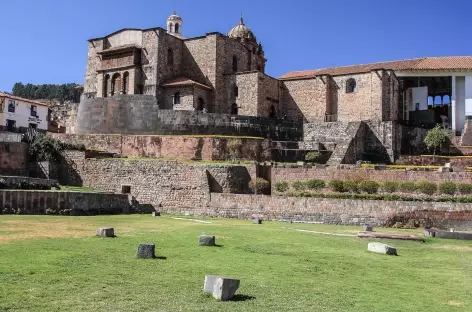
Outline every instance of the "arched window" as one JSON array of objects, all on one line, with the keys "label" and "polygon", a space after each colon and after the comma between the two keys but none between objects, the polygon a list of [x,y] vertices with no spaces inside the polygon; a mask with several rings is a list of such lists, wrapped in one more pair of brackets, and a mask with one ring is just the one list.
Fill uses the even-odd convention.
[{"label": "arched window", "polygon": [[174,62],[173,51],[170,47],[167,51],[167,64],[169,65],[173,65]]},{"label": "arched window", "polygon": [[434,100],[433,96],[428,96],[427,101],[428,101],[427,104],[429,105],[433,105],[434,104]]},{"label": "arched window", "polygon": [[275,118],[276,116],[276,111],[274,105],[271,105],[269,111],[269,117],[271,118]]},{"label": "arched window", "polygon": [[174,24],[173,23],[169,23],[169,25],[168,29],[169,27],[168,31],[169,33],[173,33],[174,29]]},{"label": "arched window", "polygon": [[451,104],[451,100],[449,95],[445,95],[444,97],[443,95],[443,104]]},{"label": "arched window", "polygon": [[441,105],[442,103],[442,97],[438,95],[439,96],[435,96],[434,99],[434,103],[432,104],[437,105]]},{"label": "arched window", "polygon": [[121,89],[121,77],[119,73],[115,73],[112,77],[111,86],[111,96],[113,96],[116,92],[120,93]]},{"label": "arched window", "polygon": [[123,75],[123,79],[122,84],[123,86],[122,85],[123,94],[128,94],[129,84],[129,74],[130,73],[126,72]]},{"label": "arched window", "polygon": [[107,73],[107,75],[105,75],[103,82],[103,97],[108,97],[110,82],[110,77]]},{"label": "arched window", "polygon": [[174,95],[173,99],[173,103],[174,105],[179,104],[180,104],[180,93],[178,92],[177,91]]},{"label": "arched window", "polygon": [[175,25],[175,33],[179,33],[179,25],[177,22]]},{"label": "arched window", "polygon": [[355,79],[351,78],[347,80],[346,85],[346,93],[353,93],[357,91],[356,83]]},{"label": "arched window", "polygon": [[238,70],[238,62],[237,57],[235,54],[233,57],[232,65],[232,69],[235,74]]},{"label": "arched window", "polygon": [[233,115],[237,115],[238,113],[238,105],[235,103],[233,103],[231,107],[231,114]]},{"label": "arched window", "polygon": [[197,100],[197,108],[196,106],[197,111],[203,111],[203,110],[205,106],[204,100],[200,97]]},{"label": "arched window", "polygon": [[234,84],[233,91],[234,97],[238,97],[239,95],[239,90],[237,86],[235,85]]}]

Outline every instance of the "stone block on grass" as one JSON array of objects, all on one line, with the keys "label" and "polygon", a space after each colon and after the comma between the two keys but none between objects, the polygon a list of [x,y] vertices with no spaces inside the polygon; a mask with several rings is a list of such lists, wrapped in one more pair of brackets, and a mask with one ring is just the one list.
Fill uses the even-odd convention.
[{"label": "stone block on grass", "polygon": [[153,211],[152,213],[152,217],[157,217],[161,216],[160,212],[157,211]]},{"label": "stone block on grass", "polygon": [[140,244],[138,247],[137,254],[137,258],[147,259],[151,259],[155,258],[155,244]]},{"label": "stone block on grass", "polygon": [[222,301],[226,301],[231,300],[238,289],[240,284],[240,280],[236,279],[219,276],[211,275],[206,275],[204,283],[204,293],[211,293],[215,299]]},{"label": "stone block on grass", "polygon": [[386,244],[377,242],[372,242],[368,244],[368,251],[369,251],[382,254],[393,255],[397,255],[397,251],[396,248]]},{"label": "stone block on grass", "polygon": [[115,237],[114,230],[114,228],[99,228],[96,233],[97,236],[106,237]]},{"label": "stone block on grass", "polygon": [[209,235],[200,235],[199,238],[199,245],[202,246],[215,246],[216,244],[216,240],[215,236]]},{"label": "stone block on grass", "polygon": [[262,219],[256,218],[254,219],[253,220],[253,224],[262,224],[263,223]]},{"label": "stone block on grass", "polygon": [[373,230],[373,226],[368,224],[366,224],[362,226],[362,230],[365,232],[372,232]]}]

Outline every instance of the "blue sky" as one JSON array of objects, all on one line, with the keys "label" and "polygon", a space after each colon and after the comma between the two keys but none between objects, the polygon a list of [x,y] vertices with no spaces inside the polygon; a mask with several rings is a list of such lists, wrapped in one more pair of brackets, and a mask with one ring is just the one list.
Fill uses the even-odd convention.
[{"label": "blue sky", "polygon": [[0,90],[10,91],[15,82],[32,83],[52,83],[83,82],[87,52],[87,39],[103,36],[124,27],[136,28],[165,27],[166,17],[175,10],[184,18],[183,33],[186,37],[199,36],[208,32],[218,31],[224,33],[237,23],[242,11],[246,23],[263,44],[267,60],[267,74],[277,77],[289,71],[430,56],[461,55],[472,55],[472,42],[470,35],[470,20],[472,16],[472,0],[332,0],[328,1],[308,0],[273,1],[265,0],[134,0],[79,0],[4,0],[1,5],[0,34],[3,49],[0,55]]}]

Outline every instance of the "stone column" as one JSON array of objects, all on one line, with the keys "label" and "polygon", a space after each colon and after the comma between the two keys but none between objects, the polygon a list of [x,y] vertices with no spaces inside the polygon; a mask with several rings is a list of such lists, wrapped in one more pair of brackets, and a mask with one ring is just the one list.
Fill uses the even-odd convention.
[{"label": "stone column", "polygon": [[456,131],[456,118],[457,114],[456,109],[456,76],[452,76],[451,93],[451,117],[450,115],[451,121],[451,127],[454,132]]}]

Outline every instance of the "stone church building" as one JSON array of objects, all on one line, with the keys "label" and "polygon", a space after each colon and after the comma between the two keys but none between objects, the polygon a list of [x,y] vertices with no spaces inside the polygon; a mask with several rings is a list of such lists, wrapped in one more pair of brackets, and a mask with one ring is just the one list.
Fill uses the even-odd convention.
[{"label": "stone church building", "polygon": [[167,20],[167,30],[159,27],[148,29],[123,29],[101,38],[90,39],[84,89],[85,98],[108,97],[119,94],[142,94],[155,96],[159,109],[205,111],[203,112],[250,116],[287,118],[294,121],[307,123],[314,122],[357,121],[361,120],[406,121],[415,124],[429,124],[447,122],[454,130],[461,131],[465,125],[466,114],[472,116],[472,57],[445,57],[425,58],[295,72],[289,72],[278,79],[265,75],[265,57],[262,44],[258,43],[254,34],[241,18],[238,24],[225,35],[215,32],[192,38],[183,37],[183,19],[174,13]]}]

